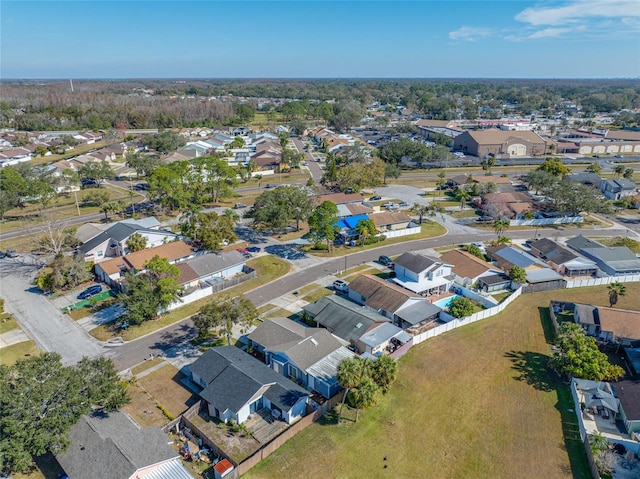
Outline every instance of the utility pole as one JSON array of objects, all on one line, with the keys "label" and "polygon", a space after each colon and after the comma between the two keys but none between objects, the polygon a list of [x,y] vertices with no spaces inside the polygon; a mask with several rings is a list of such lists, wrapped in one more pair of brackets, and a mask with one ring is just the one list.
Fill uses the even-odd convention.
[{"label": "utility pole", "polygon": [[78,216],[82,216],[81,215],[79,208],[79,205],[77,195],[77,191],[74,191],[75,200],[78,214]]}]

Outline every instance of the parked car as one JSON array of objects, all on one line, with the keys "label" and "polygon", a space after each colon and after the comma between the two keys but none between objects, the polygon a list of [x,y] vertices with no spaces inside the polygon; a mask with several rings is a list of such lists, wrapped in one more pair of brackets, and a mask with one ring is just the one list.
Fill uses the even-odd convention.
[{"label": "parked car", "polygon": [[276,188],[277,186],[277,184],[271,183],[267,183],[265,186],[265,188],[269,188],[268,189],[272,188]]},{"label": "parked car", "polygon": [[147,183],[138,183],[135,185],[135,189],[139,191],[142,191],[149,190],[149,184]]},{"label": "parked car", "polygon": [[259,253],[261,250],[261,248],[256,246],[250,246],[246,248],[246,252],[247,251],[251,253]]},{"label": "parked car", "polygon": [[625,157],[621,154],[617,154],[616,153],[615,158],[622,158]]},{"label": "parked car", "polygon": [[372,196],[370,199],[370,201],[377,201],[381,200],[381,196],[375,195],[377,196]]},{"label": "parked car", "polygon": [[0,251],[0,259],[5,258],[6,256],[6,254],[4,252]]},{"label": "parked car", "polygon": [[90,178],[83,178],[81,181],[81,186],[84,188],[94,187],[98,187],[99,186],[98,182],[94,179]]},{"label": "parked car", "polygon": [[236,203],[234,206],[235,210],[236,209],[246,208],[247,206],[246,204],[242,203]]},{"label": "parked car", "polygon": [[236,250],[242,254],[248,253],[249,251],[247,249],[243,248],[239,248]]},{"label": "parked car", "polygon": [[344,281],[340,280],[336,280],[333,284],[333,288],[336,292],[347,293],[349,292],[348,284]]},{"label": "parked car", "polygon": [[384,255],[381,255],[378,261],[385,266],[386,266],[392,269],[394,268],[394,264],[392,260],[388,256]]},{"label": "parked car", "polygon": [[397,203],[390,203],[386,205],[385,204],[385,208],[389,209],[390,210],[395,210],[400,208],[400,205]]},{"label": "parked car", "polygon": [[15,249],[11,248],[10,248],[6,251],[5,255],[10,258],[15,258],[19,256],[19,254]]},{"label": "parked car", "polygon": [[481,222],[486,222],[493,221],[493,218],[490,216],[481,216],[477,218],[476,221]]},{"label": "parked car", "polygon": [[402,207],[408,207],[410,203],[403,201],[399,203],[399,206]]},{"label": "parked car", "polygon": [[95,285],[91,286],[80,293],[77,297],[77,299],[83,300],[102,292],[102,286],[98,284],[99,285]]}]

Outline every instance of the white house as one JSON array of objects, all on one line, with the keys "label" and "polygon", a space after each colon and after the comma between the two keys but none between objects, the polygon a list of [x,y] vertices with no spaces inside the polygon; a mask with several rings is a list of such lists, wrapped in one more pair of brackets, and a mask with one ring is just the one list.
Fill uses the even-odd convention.
[{"label": "white house", "polygon": [[396,277],[392,279],[395,283],[411,291],[424,295],[432,295],[447,292],[453,282],[452,269],[452,265],[441,260],[424,255],[410,252],[406,252],[394,261]]}]

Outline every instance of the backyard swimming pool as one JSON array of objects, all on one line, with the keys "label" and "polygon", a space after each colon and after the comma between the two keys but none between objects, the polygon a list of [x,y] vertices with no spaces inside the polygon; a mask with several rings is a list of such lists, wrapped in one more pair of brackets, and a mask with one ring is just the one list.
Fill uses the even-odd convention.
[{"label": "backyard swimming pool", "polygon": [[456,294],[452,296],[441,299],[433,303],[436,306],[442,309],[444,309],[448,308],[452,300],[461,296]]}]

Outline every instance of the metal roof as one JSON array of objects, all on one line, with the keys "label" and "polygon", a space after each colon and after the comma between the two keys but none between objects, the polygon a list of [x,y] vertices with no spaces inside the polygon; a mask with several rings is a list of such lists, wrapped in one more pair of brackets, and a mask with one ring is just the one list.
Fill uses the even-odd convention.
[{"label": "metal roof", "polygon": [[526,276],[527,282],[532,283],[538,283],[559,280],[563,279],[562,276],[552,269],[550,268],[542,268],[530,270],[526,272]]},{"label": "metal roof", "polygon": [[317,378],[321,379],[330,384],[337,384],[337,371],[339,363],[345,359],[355,356],[355,354],[344,346],[340,347],[314,364],[307,369],[307,373]]},{"label": "metal roof", "polygon": [[372,348],[381,345],[403,331],[402,329],[390,323],[383,323],[361,336],[359,340],[364,344]]},{"label": "metal roof", "polygon": [[422,300],[410,305],[395,312],[396,316],[412,325],[414,325],[432,317],[437,316],[442,309],[426,300]]}]

